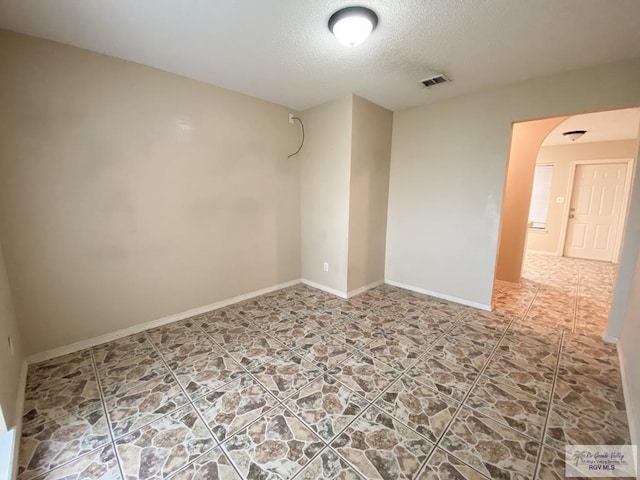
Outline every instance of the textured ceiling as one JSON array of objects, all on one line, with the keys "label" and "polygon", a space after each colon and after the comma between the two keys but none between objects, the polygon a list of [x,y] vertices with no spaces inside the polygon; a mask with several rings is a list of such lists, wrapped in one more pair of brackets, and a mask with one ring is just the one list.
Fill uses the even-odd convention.
[{"label": "textured ceiling", "polygon": [[[354,3],[369,6],[381,17],[377,28],[366,43],[351,50],[339,44],[327,29],[327,19],[337,9],[353,3],[333,0],[0,0],[0,27],[69,44],[169,71],[301,110],[353,92],[383,106],[395,110],[529,78],[629,58],[640,57],[640,0],[363,0]],[[454,82],[427,90],[418,81],[436,72],[446,73]]]},{"label": "textured ceiling", "polygon": [[568,118],[555,128],[545,139],[542,146],[572,144],[573,142],[562,135],[563,132],[578,130],[586,130],[585,134],[574,143],[584,143],[633,139],[637,138],[640,130],[640,109],[622,109],[618,110],[575,115]]}]

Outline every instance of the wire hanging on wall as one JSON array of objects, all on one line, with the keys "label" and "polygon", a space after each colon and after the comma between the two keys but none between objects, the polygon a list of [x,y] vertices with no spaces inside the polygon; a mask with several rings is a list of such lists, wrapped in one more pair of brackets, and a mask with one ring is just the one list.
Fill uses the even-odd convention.
[{"label": "wire hanging on wall", "polygon": [[305,138],[305,132],[304,125],[302,121],[299,117],[295,116],[294,116],[290,119],[299,121],[301,126],[302,132],[302,139],[299,147],[294,153],[290,154],[287,158],[290,158],[298,154],[302,148],[304,144]]}]

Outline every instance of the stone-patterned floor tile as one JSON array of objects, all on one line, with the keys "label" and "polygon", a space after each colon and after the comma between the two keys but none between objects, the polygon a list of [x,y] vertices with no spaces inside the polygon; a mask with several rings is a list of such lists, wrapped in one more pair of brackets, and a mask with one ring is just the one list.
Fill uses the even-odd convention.
[{"label": "stone-patterned floor tile", "polygon": [[464,369],[480,372],[489,360],[492,351],[492,347],[488,345],[482,345],[468,341],[465,337],[453,337],[445,336],[432,347],[429,351],[429,355],[459,366]]},{"label": "stone-patterned floor tile", "polygon": [[116,438],[126,434],[162,417],[167,414],[185,405],[188,401],[182,390],[169,373],[156,375],[150,375],[144,380],[122,384],[119,390],[105,399],[105,403],[111,427]]},{"label": "stone-patterned floor tile", "polygon": [[71,354],[34,365],[29,366],[25,391],[23,411],[23,421],[27,423],[32,422],[41,423],[68,415],[86,415],[100,408],[100,396],[90,351],[85,350],[74,354]]},{"label": "stone-patterned floor tile", "polygon": [[416,480],[489,480],[489,478],[481,474],[454,456],[439,448],[436,448],[424,467],[416,478]]},{"label": "stone-patterned floor tile", "polygon": [[400,375],[400,371],[365,354],[359,352],[329,371],[330,374],[352,390],[368,400],[372,400],[382,392],[386,388]]},{"label": "stone-patterned floor tile", "polygon": [[601,366],[593,364],[574,364],[564,361],[559,368],[558,374],[559,378],[575,383],[580,383],[593,386],[599,389],[606,389],[615,392],[623,392],[621,373],[618,367]]},{"label": "stone-patterned floor tile", "polygon": [[192,406],[187,406],[125,436],[116,441],[116,447],[124,475],[126,480],[162,479],[167,477],[215,446],[215,440],[195,411]]},{"label": "stone-patterned floor tile", "polygon": [[103,409],[103,405],[96,388],[96,382],[92,382],[88,392],[86,389],[76,395],[73,390],[65,389],[51,396],[52,391],[46,391],[42,397],[31,400],[25,400],[24,407],[23,424],[38,424],[57,419],[61,417],[73,415],[84,418],[95,412]]},{"label": "stone-patterned floor tile", "polygon": [[381,335],[381,332],[372,329],[365,323],[354,321],[347,321],[349,322],[340,323],[335,325],[325,332],[356,348],[362,347]]},{"label": "stone-patterned floor tile", "polygon": [[307,427],[291,412],[284,407],[278,407],[223,443],[222,447],[243,477],[254,479],[290,479],[326,446],[315,433]]},{"label": "stone-patterned floor tile", "polygon": [[313,379],[317,377],[321,374],[322,370],[291,351],[284,351],[270,362],[255,369],[252,374],[260,383],[276,397],[280,400],[286,399]]},{"label": "stone-patterned floor tile", "polygon": [[211,338],[201,330],[197,329],[189,333],[178,338],[173,342],[159,344],[158,349],[167,363],[176,362],[182,362],[185,358],[189,358],[201,355],[207,355],[212,354],[220,350],[220,346],[213,342]]},{"label": "stone-patterned floor tile", "polygon": [[435,446],[414,431],[379,409],[371,405],[365,412],[331,443],[331,446],[366,478],[378,480],[405,479],[413,479]]},{"label": "stone-patterned floor tile", "polygon": [[287,350],[287,347],[276,339],[268,335],[254,335],[234,344],[225,345],[225,349],[229,354],[233,358],[242,366],[246,369],[250,371],[261,365],[265,364],[273,360],[280,354]]},{"label": "stone-patterned floor tile", "polygon": [[507,333],[498,346],[496,352],[496,356],[500,356],[518,364],[534,366],[542,371],[554,371],[557,363],[559,336],[555,342],[551,339],[547,337],[538,338],[528,337],[528,338],[521,335],[511,335]]},{"label": "stone-patterned floor tile", "polygon": [[67,463],[60,467],[37,478],[37,480],[121,480],[120,470],[118,464],[116,455],[112,445],[107,445]]},{"label": "stone-patterned floor tile", "polygon": [[351,466],[331,448],[325,448],[322,452],[311,461],[295,478],[297,480],[366,480]]},{"label": "stone-patterned floor tile", "polygon": [[134,359],[139,359],[147,357],[157,357],[153,345],[148,338],[145,332],[142,332],[93,347],[93,355],[97,369],[100,373],[105,368],[109,368],[111,365],[128,363],[132,364],[136,363]]},{"label": "stone-patterned floor tile", "polygon": [[536,397],[543,400],[548,400],[553,385],[554,375],[554,371],[549,369],[543,368],[535,364],[517,363],[513,361],[509,355],[499,354],[494,356],[483,373],[483,376],[489,378],[497,384],[520,390],[525,393]]},{"label": "stone-patterned floor tile", "polygon": [[304,306],[304,310],[300,312],[291,311],[287,309],[281,308],[269,315],[259,318],[253,322],[260,327],[263,332],[274,332],[283,330],[287,328],[300,327],[307,327],[315,329],[320,328],[316,325],[306,325],[304,321],[298,317],[303,315],[307,312],[307,308]]},{"label": "stone-patterned floor tile", "polygon": [[208,334],[211,339],[221,348],[227,350],[235,348],[239,344],[244,344],[250,342],[256,335],[252,333],[244,332],[220,332],[216,333]]},{"label": "stone-patterned floor tile", "polygon": [[197,398],[247,373],[228,353],[218,347],[208,352],[198,353],[194,355],[174,356],[168,365],[180,384],[192,400]]},{"label": "stone-patterned floor tile", "polygon": [[571,334],[566,334],[563,342],[560,366],[566,366],[567,364],[578,365],[592,365],[604,368],[616,368],[618,365],[618,355],[615,345],[606,344],[601,338],[595,338],[590,336]]},{"label": "stone-patterned floor tile", "polygon": [[[470,310],[470,307],[458,303],[442,300],[437,299],[430,307],[431,312],[435,314],[440,314],[445,315],[449,317],[455,317],[459,318]],[[413,295],[423,295],[421,294],[413,293]]]},{"label": "stone-patterned floor tile", "polygon": [[407,374],[417,381],[425,385],[457,400],[461,401],[469,390],[476,379],[478,375],[475,371],[468,369],[439,358],[430,355],[423,358],[413,367],[407,371]]},{"label": "stone-patterned floor tile", "polygon": [[154,345],[163,353],[177,349],[186,344],[193,343],[193,338],[204,337],[204,334],[193,319],[188,319],[175,322],[152,329],[147,331],[149,338]]},{"label": "stone-patterned floor tile", "polygon": [[27,376],[27,395],[32,392],[39,394],[43,390],[55,385],[71,383],[76,379],[83,379],[89,377],[94,373],[92,359],[90,349],[62,356],[35,364],[29,365]]},{"label": "stone-patterned floor tile", "polygon": [[538,451],[540,444],[484,415],[463,407],[445,434],[439,446],[483,474],[490,478],[511,479],[527,479],[533,477]]},{"label": "stone-patterned floor tile", "polygon": [[461,322],[448,332],[447,333],[446,337],[453,341],[456,340],[474,344],[482,348],[486,348],[490,350],[500,341],[503,331],[492,328],[486,327],[478,323]]},{"label": "stone-patterned floor tile", "polygon": [[399,370],[403,370],[413,365],[423,353],[423,350],[416,345],[412,344],[407,341],[392,339],[383,336],[375,339],[361,350],[364,354],[368,355]]},{"label": "stone-patterned floor tile", "polygon": [[613,419],[624,420],[627,418],[623,394],[621,391],[613,390],[584,381],[579,377],[575,377],[571,376],[567,377],[559,376],[556,381],[553,400],[554,404],[573,411],[581,415],[589,416],[596,419],[602,419],[606,421],[613,421]]},{"label": "stone-patterned floor tile", "polygon": [[241,478],[226,455],[219,446],[202,455],[175,474],[171,476],[169,480],[241,480]]},{"label": "stone-patterned floor tile", "polygon": [[317,433],[324,441],[329,442],[360,414],[369,404],[365,399],[349,389],[334,378],[325,374],[310,383],[297,392],[285,402],[285,405]]},{"label": "stone-patterned floor tile", "polygon": [[309,307],[305,305],[297,306],[293,303],[288,305],[286,309],[283,309],[284,318],[277,324],[273,323],[266,325],[266,330],[271,332],[281,330],[287,326],[306,327],[315,331],[321,331],[329,328],[339,321],[339,317],[337,317],[330,312],[324,311],[321,306],[313,307]]},{"label": "stone-patterned floor tile", "polygon": [[195,407],[201,412],[202,417],[214,434],[217,440],[221,442],[241,430],[276,406],[277,402],[275,398],[251,376],[244,376],[212,391],[194,402]]},{"label": "stone-patterned floor tile", "polygon": [[454,400],[417,382],[409,376],[405,375],[396,381],[375,403],[377,407],[409,426],[434,443],[438,440],[460,404]]},{"label": "stone-patterned floor tile", "polygon": [[461,320],[461,324],[474,325],[478,325],[496,331],[496,333],[503,333],[507,328],[513,319],[512,317],[503,314],[499,312],[490,312],[481,310],[473,309],[463,316]]},{"label": "stone-patterned floor tile", "polygon": [[225,320],[208,317],[207,318],[199,322],[199,326],[207,333],[212,335],[225,333],[232,334],[246,334],[244,335],[258,334],[261,330],[261,328],[249,318],[232,318]]},{"label": "stone-patterned floor tile", "polygon": [[520,389],[503,384],[499,384],[488,378],[482,377],[474,388],[464,404],[499,422],[503,423],[520,432],[526,434],[539,441],[541,440],[548,404],[548,400],[529,395]]},{"label": "stone-patterned floor tile", "polygon": [[355,353],[356,350],[331,335],[320,333],[313,333],[305,336],[292,343],[292,349],[308,361],[320,368],[324,370],[331,369]]},{"label": "stone-patterned floor tile", "polygon": [[[442,320],[431,318],[427,321],[423,319],[404,318],[395,325],[387,325],[381,327],[383,332],[389,330],[395,333],[394,337],[419,348],[423,350],[429,346],[437,342],[443,334],[454,326],[455,322],[449,319]],[[435,323],[427,323],[431,321]]]},{"label": "stone-patterned floor tile", "polygon": [[566,480],[565,471],[565,456],[563,452],[551,448],[545,445],[541,454],[540,463],[536,476],[536,480]]},{"label": "stone-patterned floor tile", "polygon": [[41,423],[23,425],[18,466],[20,480],[30,479],[54,469],[110,442],[110,437],[106,419],[102,408],[83,418],[72,415]]},{"label": "stone-patterned floor tile", "polygon": [[302,338],[323,332],[316,327],[303,324],[305,323],[295,322],[287,324],[283,324],[280,328],[269,331],[270,335],[277,339],[289,348],[295,348],[297,342]]},{"label": "stone-patterned floor tile", "polygon": [[103,366],[98,372],[102,392],[105,397],[118,396],[122,396],[122,392],[131,391],[136,389],[138,385],[142,384],[146,385],[151,381],[155,379],[168,379],[170,377],[170,373],[161,358],[156,356],[140,358],[130,364],[128,361],[122,364],[111,364]]},{"label": "stone-patterned floor tile", "polygon": [[[280,313],[280,302],[276,299],[267,299],[264,297],[256,297],[225,307],[224,310],[227,310],[230,316],[236,316],[255,322],[264,317],[271,315],[276,315]],[[211,315],[207,314],[208,319],[214,317]]]},{"label": "stone-patterned floor tile", "polygon": [[451,327],[460,319],[459,315],[451,315],[429,309],[425,309],[417,308],[406,313],[402,319],[402,323],[418,328],[422,328],[429,333],[433,335],[437,332],[443,332]]},{"label": "stone-patterned floor tile", "polygon": [[547,433],[544,440],[545,444],[563,450],[567,444],[574,445],[620,445],[630,443],[630,436],[627,422],[615,419],[608,421],[580,415],[570,410],[552,404],[552,406],[547,425]]}]

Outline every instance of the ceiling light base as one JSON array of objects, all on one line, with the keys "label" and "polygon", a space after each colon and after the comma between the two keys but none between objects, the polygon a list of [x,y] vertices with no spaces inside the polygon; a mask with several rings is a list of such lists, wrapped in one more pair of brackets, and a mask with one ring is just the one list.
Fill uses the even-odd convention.
[{"label": "ceiling light base", "polygon": [[370,9],[365,7],[354,6],[341,9],[335,12],[329,19],[328,25],[329,29],[336,37],[341,44],[350,47],[354,47],[363,43],[378,24],[378,15]]}]

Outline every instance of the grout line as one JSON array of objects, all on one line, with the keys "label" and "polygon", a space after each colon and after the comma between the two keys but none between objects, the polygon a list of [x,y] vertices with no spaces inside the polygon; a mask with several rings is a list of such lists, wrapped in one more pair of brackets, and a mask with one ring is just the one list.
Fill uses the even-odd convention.
[{"label": "grout line", "polygon": [[100,379],[94,356],[93,347],[90,350],[91,361],[101,401],[111,441],[111,445],[114,453],[120,474],[122,479],[126,478],[124,474],[122,465],[115,441],[115,436],[111,424],[109,413],[106,405],[106,401]]},{"label": "grout line", "polygon": [[[143,331],[147,339],[167,370],[183,393],[189,405],[191,406],[212,436],[212,437],[217,446],[219,443],[213,432],[198,410],[195,406],[193,401],[179,381],[172,369],[168,365],[164,357],[158,348],[151,339],[148,331]],[[187,406],[186,403],[185,405],[178,407],[159,418],[163,418]]]},{"label": "grout line", "polygon": [[459,401],[459,405],[447,425],[438,439],[436,445],[439,445],[442,439],[455,420],[462,408],[466,406],[465,403],[479,382],[486,369],[493,359],[502,341],[511,327],[515,320],[515,318],[513,318],[505,329],[497,343],[492,349],[487,360],[483,366],[479,371],[475,379],[461,401]]},{"label": "grout line", "polygon": [[[207,430],[210,434],[215,445],[210,449],[200,454],[195,458],[173,473],[174,475],[178,472],[217,447],[221,445],[213,431],[203,417],[200,411],[196,407],[193,401],[179,381],[173,371],[169,366],[159,349],[152,340],[147,329],[144,333],[147,339],[152,346],[154,350],[158,355],[165,367],[184,394],[190,406],[204,425]],[[163,418],[185,407],[187,405],[183,405],[160,417]],[[237,469],[233,461],[229,458],[231,464],[238,474],[242,479],[242,475]],[[223,385],[226,385],[232,382],[228,382]],[[226,454],[222,448],[223,453]],[[195,325],[198,325],[194,322]]]},{"label": "grout line", "polygon": [[[517,317],[513,316],[495,346],[492,350],[487,360],[469,389],[463,398],[459,403],[458,407],[438,438],[436,443],[436,447],[439,448],[442,440],[456,419],[463,407],[472,408],[465,405],[466,402],[479,382],[494,357],[500,345],[514,323],[517,319]],[[525,319],[534,303],[539,291],[539,286],[535,291],[535,292],[529,305],[526,309],[521,318]],[[506,426],[511,430],[520,434],[523,433]],[[445,451],[450,454],[449,450],[443,449]],[[474,408],[470,410],[476,411]],[[495,421],[503,425],[505,424]],[[477,471],[475,468],[471,467],[472,468]],[[540,448],[542,448],[542,443]]]},{"label": "grout line", "polygon": [[534,472],[534,478],[537,478],[541,464],[543,451],[545,447],[544,441],[546,436],[549,420],[552,408],[552,404],[557,382],[562,352],[566,332],[562,331],[558,348],[558,352],[552,386],[549,396],[548,404],[540,442],[540,447],[536,461]]}]

